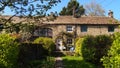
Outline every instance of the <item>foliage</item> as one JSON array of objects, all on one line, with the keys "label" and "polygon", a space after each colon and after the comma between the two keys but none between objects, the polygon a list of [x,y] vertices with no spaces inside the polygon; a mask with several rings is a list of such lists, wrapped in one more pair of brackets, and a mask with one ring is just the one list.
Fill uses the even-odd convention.
[{"label": "foliage", "polygon": [[17,33],[24,32],[28,32],[33,33],[34,25],[33,23],[14,23],[8,22],[10,23],[6,23],[4,26],[4,30],[5,28],[6,32],[10,33],[14,32]]},{"label": "foliage", "polygon": [[44,15],[49,8],[50,10],[52,6],[57,5],[58,2],[59,4],[60,0],[18,0],[20,1],[14,0],[0,0],[0,5],[1,3],[0,10],[0,11],[4,11],[6,7],[10,8],[13,13],[14,11],[15,15],[20,16],[26,16],[24,15],[29,16]]},{"label": "foliage", "polygon": [[96,68],[96,66],[95,65],[85,61],[84,60],[80,55],[79,57],[73,56],[66,56],[62,57],[63,60],[64,68]]},{"label": "foliage", "polygon": [[29,62],[37,60],[40,60],[45,59],[48,54],[46,50],[43,48],[42,44],[26,43],[21,43],[19,47],[19,52],[18,63],[20,68],[29,68],[26,66],[29,66]]},{"label": "foliage", "polygon": [[1,34],[0,37],[0,68],[13,68],[17,65],[18,53],[19,52],[18,47],[19,44],[14,40],[16,39],[12,37],[11,38],[9,34]]},{"label": "foliage", "polygon": [[[27,23],[29,22],[36,23],[40,25],[42,23],[44,22],[42,21],[49,21],[49,18],[51,17],[45,17],[46,16],[46,12],[54,6],[61,2],[61,0],[18,0],[20,1],[16,0],[0,0],[0,13],[4,15],[4,11],[6,11],[6,9],[10,9],[10,12],[14,12],[12,14],[12,16],[1,16],[0,21],[1,22],[5,25],[8,23],[10,24],[10,27],[6,27],[9,29],[7,31],[11,32],[16,31],[18,33],[20,30],[21,29],[17,26],[21,26],[23,25],[13,24],[13,22],[16,23],[27,22]],[[20,18],[21,19],[16,19],[16,18]],[[28,32],[27,34],[29,34]],[[44,17],[44,20],[43,18]]]},{"label": "foliage", "polygon": [[56,58],[52,57],[47,57],[47,59],[42,61],[41,65],[40,63],[41,67],[46,68],[54,68],[54,63],[55,65],[54,61],[55,63],[54,59]]},{"label": "foliage", "polygon": [[101,59],[102,63],[103,61],[103,66],[106,68],[119,68],[120,66],[120,57],[119,59],[120,55],[120,33],[115,33],[113,37],[113,39],[114,39],[111,47],[110,50],[109,50],[107,55],[102,58]]},{"label": "foliage", "polygon": [[82,44],[81,48],[82,47],[81,49],[82,55],[85,61],[95,62],[95,58],[96,60],[95,55],[96,50],[95,45],[96,44],[95,40],[93,36],[86,36],[83,41]]},{"label": "foliage", "polygon": [[99,35],[95,37],[91,36],[87,36],[83,38],[85,39],[80,39],[76,42],[76,46],[75,55],[80,55],[85,59],[83,60],[87,61],[100,65],[98,64],[102,64],[100,62],[100,58],[102,58],[105,54],[106,56],[107,52],[109,49],[112,43],[112,40],[110,36],[103,35]]},{"label": "foliage", "polygon": [[58,14],[63,15],[73,15],[73,11],[75,8],[75,14],[79,16],[83,14],[84,14],[84,10],[83,6],[79,4],[76,0],[70,0],[70,1],[67,6],[68,7],[63,7],[62,11]]},{"label": "foliage", "polygon": [[34,31],[35,27],[36,26],[32,23],[9,23],[11,22],[7,23],[4,25],[4,29],[3,32],[8,33],[16,34],[20,34],[21,38],[21,41],[27,41],[32,35]]},{"label": "foliage", "polygon": [[20,68],[54,68],[55,61],[53,60],[56,58],[48,56],[46,59],[43,59],[39,60],[41,59],[33,60],[30,61],[26,64],[22,64],[24,65],[17,67]]},{"label": "foliage", "polygon": [[54,51],[55,47],[55,45],[52,39],[50,38],[44,37],[40,37],[36,39],[35,38],[34,43],[42,44],[43,46],[48,52],[50,54]]},{"label": "foliage", "polygon": [[95,58],[96,56],[96,61],[99,62],[100,62],[100,58],[101,58],[105,55],[107,55],[107,52],[110,48],[112,44],[113,40],[110,36],[102,35],[97,36],[95,37],[96,43],[95,49],[96,47],[97,50],[96,51]]},{"label": "foliage", "polygon": [[79,38],[76,42],[75,52],[75,56],[82,56],[81,47],[82,49],[82,44],[84,39],[83,38]]},{"label": "foliage", "polygon": [[92,2],[90,3],[86,5],[85,4],[85,9],[86,11],[84,12],[88,15],[93,16],[104,16],[105,14],[104,15],[105,11],[101,6],[102,5],[95,3],[97,2]]}]

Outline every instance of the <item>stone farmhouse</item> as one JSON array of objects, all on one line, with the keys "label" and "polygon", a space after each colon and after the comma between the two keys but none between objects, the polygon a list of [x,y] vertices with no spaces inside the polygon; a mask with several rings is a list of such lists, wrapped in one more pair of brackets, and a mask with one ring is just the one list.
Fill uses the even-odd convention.
[{"label": "stone farmhouse", "polygon": [[80,37],[82,37],[88,35],[94,35],[92,36],[101,35],[110,35],[114,33],[115,32],[120,32],[119,26],[120,24],[114,17],[113,19],[113,12],[109,12],[108,15],[108,17],[102,16],[82,16],[78,18],[77,18],[73,16],[58,16],[55,20],[47,22],[44,22],[44,24],[47,24],[35,31],[35,33],[38,33],[34,35],[41,36],[49,37],[53,38],[53,39],[56,43],[57,47],[64,45],[69,49],[69,47],[73,46],[74,44],[75,46],[75,38]]},{"label": "stone farmhouse", "polygon": [[[63,46],[63,45],[69,49],[70,47],[75,45],[75,38],[80,37],[82,37],[88,35],[94,35],[92,36],[101,35],[110,35],[114,33],[115,32],[120,32],[119,25],[120,25],[119,21],[118,21],[114,18],[113,17],[113,12],[109,12],[108,15],[108,17],[104,16],[83,16],[79,17],[69,16],[58,16],[55,20],[49,21],[45,21],[41,24],[44,24],[41,26],[37,25],[35,26],[39,26],[39,27],[35,29],[34,34],[33,36],[48,37],[52,38],[55,42],[58,49],[60,47],[58,46]],[[16,20],[19,20],[17,17]]]}]

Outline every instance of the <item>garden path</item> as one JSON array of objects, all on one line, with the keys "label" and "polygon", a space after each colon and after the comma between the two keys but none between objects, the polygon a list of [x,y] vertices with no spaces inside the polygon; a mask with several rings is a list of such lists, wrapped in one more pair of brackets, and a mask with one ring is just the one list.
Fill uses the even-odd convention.
[{"label": "garden path", "polygon": [[56,57],[55,60],[55,68],[64,68],[62,58],[60,57]]}]

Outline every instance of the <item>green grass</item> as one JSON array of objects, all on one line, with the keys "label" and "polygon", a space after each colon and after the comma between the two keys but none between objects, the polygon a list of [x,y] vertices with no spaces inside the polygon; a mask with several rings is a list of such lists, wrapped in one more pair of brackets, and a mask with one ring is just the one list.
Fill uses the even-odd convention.
[{"label": "green grass", "polygon": [[62,57],[63,59],[63,63],[65,67],[66,68],[96,68],[96,66],[95,65],[88,62],[85,62],[82,57],[68,56]]},{"label": "green grass", "polygon": [[42,60],[41,68],[54,68],[54,62],[55,64],[54,59],[56,58],[52,57],[47,57],[47,59],[43,61]]},{"label": "green grass", "polygon": [[30,66],[33,66],[31,67],[29,68],[54,68],[54,62],[55,64],[54,59],[56,58],[52,57],[47,57],[47,59],[42,60],[38,60],[32,61]]}]

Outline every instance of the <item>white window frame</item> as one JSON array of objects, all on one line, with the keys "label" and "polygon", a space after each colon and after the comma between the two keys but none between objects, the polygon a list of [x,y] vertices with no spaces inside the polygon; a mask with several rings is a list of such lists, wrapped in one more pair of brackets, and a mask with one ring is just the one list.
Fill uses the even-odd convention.
[{"label": "white window frame", "polygon": [[72,44],[73,43],[73,39],[72,38],[68,38],[67,40],[67,44]]},{"label": "white window frame", "polygon": [[66,28],[67,33],[68,32],[72,32],[73,30],[73,26],[71,25],[67,25]]}]

